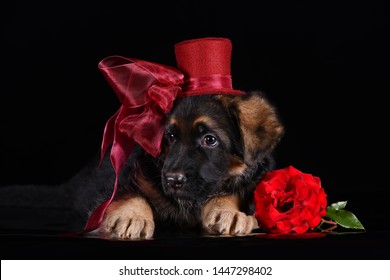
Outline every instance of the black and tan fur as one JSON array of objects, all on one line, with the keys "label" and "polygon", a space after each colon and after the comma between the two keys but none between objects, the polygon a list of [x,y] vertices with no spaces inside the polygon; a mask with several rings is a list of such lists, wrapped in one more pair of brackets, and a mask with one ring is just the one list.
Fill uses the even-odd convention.
[{"label": "black and tan fur", "polygon": [[254,189],[264,173],[274,167],[272,152],[283,134],[283,127],[274,108],[259,91],[241,95],[207,95],[188,97],[177,100],[173,110],[168,117],[161,155],[155,159],[138,148],[130,158],[127,166],[121,175],[120,188],[113,203],[109,206],[99,231],[106,236],[129,239],[152,238],[155,230],[190,229],[200,229],[210,234],[225,235],[246,235],[258,226],[253,216],[253,207],[252,202]]},{"label": "black and tan fur", "polygon": [[[96,232],[107,238],[132,239],[149,239],[164,233],[181,232],[201,234],[228,235],[246,235],[258,226],[253,216],[253,191],[265,172],[274,169],[273,151],[283,134],[283,127],[274,108],[260,92],[250,92],[242,95],[207,95],[187,97],[176,100],[174,108],[167,118],[161,154],[155,158],[143,151],[140,146],[136,146],[119,176],[119,184],[115,199],[107,209],[102,225]],[[55,224],[60,225],[67,231],[80,231],[84,226],[91,212],[99,205],[111,196],[114,184],[115,175],[107,152],[99,167],[95,161],[66,182],[57,186],[10,186],[1,188],[0,205],[27,209],[36,208],[77,213],[77,222],[73,219],[69,221],[56,219]],[[41,217],[35,216],[38,225]]]}]

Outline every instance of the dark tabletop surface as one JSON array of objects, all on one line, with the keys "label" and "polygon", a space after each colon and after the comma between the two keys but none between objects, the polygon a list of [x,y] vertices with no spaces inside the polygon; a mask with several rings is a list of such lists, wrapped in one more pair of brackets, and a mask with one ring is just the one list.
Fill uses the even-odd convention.
[{"label": "dark tabletop surface", "polygon": [[364,259],[390,259],[390,231],[384,231],[346,234],[340,235],[328,234],[321,237],[310,234],[301,236],[291,235],[270,235],[261,233],[243,237],[180,236],[158,237],[151,240],[129,241],[109,240],[92,237],[67,236],[57,232],[2,231],[0,235],[1,249],[1,259],[200,259],[277,259]]},{"label": "dark tabletop surface", "polygon": [[[251,235],[243,237],[226,237],[204,236],[193,233],[159,233],[151,240],[126,241],[120,240],[111,240],[100,238],[91,234],[85,236],[69,234],[69,224],[76,224],[77,216],[60,209],[48,211],[44,209],[14,209],[0,208],[0,251],[1,259],[164,259],[297,259],[390,259],[390,230],[385,227],[381,228],[368,225],[365,232],[347,231],[342,232],[338,229],[336,233],[328,234],[311,233],[300,235],[279,235],[265,234],[259,230]],[[77,231],[76,226],[71,232]]]}]

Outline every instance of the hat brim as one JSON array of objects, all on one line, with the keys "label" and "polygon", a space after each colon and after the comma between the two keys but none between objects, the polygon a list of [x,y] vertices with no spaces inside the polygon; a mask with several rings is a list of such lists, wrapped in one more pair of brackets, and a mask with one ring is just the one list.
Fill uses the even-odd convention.
[{"label": "hat brim", "polygon": [[218,89],[214,88],[206,89],[208,88],[203,88],[200,90],[194,90],[184,91],[180,94],[183,96],[193,96],[198,95],[217,94],[243,94],[247,93],[245,91],[230,89]]}]

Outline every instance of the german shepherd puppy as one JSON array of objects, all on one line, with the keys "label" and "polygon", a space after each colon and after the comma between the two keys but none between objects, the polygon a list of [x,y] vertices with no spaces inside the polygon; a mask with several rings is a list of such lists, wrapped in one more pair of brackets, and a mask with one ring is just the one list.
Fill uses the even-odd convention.
[{"label": "german shepherd puppy", "polygon": [[[118,177],[118,188],[114,199],[108,207],[99,228],[91,234],[98,234],[104,238],[131,239],[149,239],[166,233],[228,235],[246,235],[259,226],[254,217],[253,194],[264,173],[274,168],[273,151],[285,131],[276,110],[260,91],[254,91],[239,95],[215,94],[182,97],[176,100],[172,110],[167,117],[161,153],[156,159],[143,150],[140,146],[136,146]],[[0,205],[13,209],[30,209],[46,215],[48,209],[60,216],[55,219],[55,225],[71,232],[83,232],[82,227],[96,207],[111,197],[116,176],[107,152],[98,168],[95,160],[67,182],[56,186],[1,186]],[[42,223],[40,214],[33,215],[27,217],[23,214],[16,222],[37,227]],[[67,213],[76,213],[75,219],[61,218],[63,211]]]},{"label": "german shepherd puppy", "polygon": [[[166,229],[198,229],[212,235],[246,235],[258,227],[256,220],[253,215],[253,192],[265,172],[274,169],[273,150],[285,132],[275,109],[260,91],[255,91],[240,95],[211,95],[191,96],[176,100],[174,108],[168,117],[160,157],[154,158],[137,146],[120,175],[118,191],[114,200],[107,209],[103,222],[98,231],[104,236],[111,238],[128,239],[148,239],[154,236],[155,231]],[[109,197],[109,192],[100,192],[95,200],[89,202],[89,210],[93,210],[96,205]],[[79,203],[85,205],[87,190],[80,188],[84,195],[78,194]],[[100,180],[112,183],[113,172],[109,172],[110,179],[100,177]]]}]

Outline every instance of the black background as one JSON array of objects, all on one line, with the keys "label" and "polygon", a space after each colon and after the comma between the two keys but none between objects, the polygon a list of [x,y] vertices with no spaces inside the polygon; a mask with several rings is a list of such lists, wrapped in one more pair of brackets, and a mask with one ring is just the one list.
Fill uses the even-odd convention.
[{"label": "black background", "polygon": [[287,131],[275,154],[279,169],[291,165],[305,172],[320,177],[330,203],[348,199],[347,209],[355,213],[368,231],[389,229],[388,133],[389,55],[389,10],[386,1],[345,2],[339,1],[314,1],[310,4],[274,1],[161,1],[155,3],[148,1],[97,1],[56,1],[41,3],[37,1],[12,1],[1,8],[2,33],[1,38],[0,151],[1,185],[16,184],[55,184],[66,181],[91,159],[99,149],[105,122],[119,107],[119,102],[97,67],[98,62],[107,56],[117,54],[175,66],[173,45],[183,40],[210,36],[231,38],[233,44],[232,65],[233,87],[242,90],[262,90],[277,107]]}]

